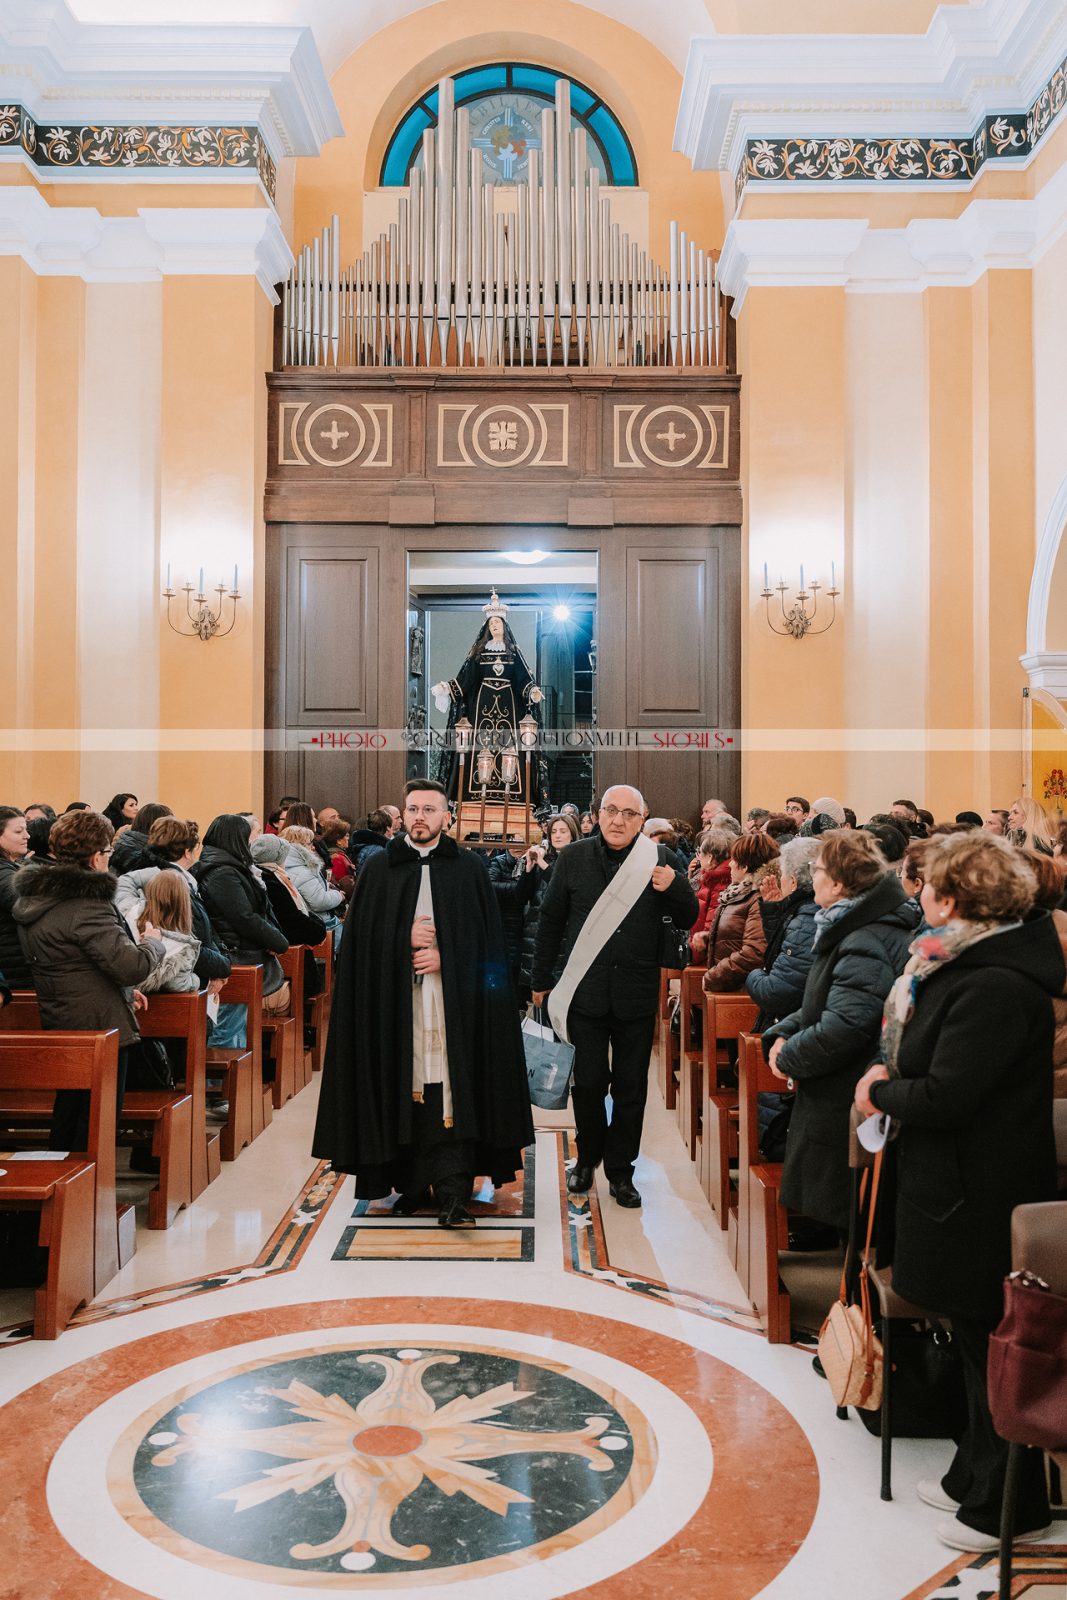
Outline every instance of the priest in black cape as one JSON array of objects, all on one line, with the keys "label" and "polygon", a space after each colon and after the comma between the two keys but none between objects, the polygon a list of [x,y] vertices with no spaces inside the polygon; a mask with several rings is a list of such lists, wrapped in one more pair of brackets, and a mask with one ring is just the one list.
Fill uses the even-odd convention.
[{"label": "priest in black cape", "polygon": [[338,1171],[355,1174],[358,1198],[374,1199],[398,1190],[397,1211],[406,1215],[422,1207],[431,1191],[443,1227],[470,1227],[474,1222],[466,1208],[476,1174],[488,1174],[497,1186],[512,1181],[522,1164],[522,1151],[534,1138],[521,1032],[502,927],[490,879],[482,863],[445,833],[450,814],[443,786],[431,780],[413,780],[405,786],[404,835],[392,839],[361,873],[346,923],[337,972],[313,1151]]}]

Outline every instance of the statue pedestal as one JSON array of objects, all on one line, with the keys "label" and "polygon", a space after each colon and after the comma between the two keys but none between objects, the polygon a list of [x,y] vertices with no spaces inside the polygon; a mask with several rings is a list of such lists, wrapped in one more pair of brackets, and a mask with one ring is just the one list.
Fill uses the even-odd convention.
[{"label": "statue pedestal", "polygon": [[[502,849],[508,844],[522,843],[527,845],[541,842],[541,829],[539,823],[534,819],[531,805],[517,801],[505,807],[502,802],[488,802],[483,806],[481,801],[469,800],[458,803],[456,822],[450,833],[460,844],[482,849]],[[507,839],[503,838],[505,809],[507,813]]]}]

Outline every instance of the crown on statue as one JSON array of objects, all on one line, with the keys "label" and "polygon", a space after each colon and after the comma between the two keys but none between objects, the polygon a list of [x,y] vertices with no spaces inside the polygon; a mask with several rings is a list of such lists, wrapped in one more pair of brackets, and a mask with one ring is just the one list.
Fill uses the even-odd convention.
[{"label": "crown on statue", "polygon": [[497,592],[494,587],[489,603],[482,609],[487,618],[498,617],[502,619],[506,619],[508,608],[499,598]]}]

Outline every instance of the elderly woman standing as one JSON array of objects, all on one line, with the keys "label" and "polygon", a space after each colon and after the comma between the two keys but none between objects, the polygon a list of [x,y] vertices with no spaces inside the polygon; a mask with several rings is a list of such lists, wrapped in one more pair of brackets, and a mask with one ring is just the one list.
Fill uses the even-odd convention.
[{"label": "elderly woman standing", "polygon": [[[863,1113],[886,1112],[898,1126],[896,1231],[892,1281],[899,1295],[951,1319],[963,1366],[968,1402],[968,1425],[946,1476],[918,1484],[920,1499],[955,1515],[937,1526],[940,1539],[954,1550],[981,1551],[996,1549],[1008,1447],[994,1432],[988,1405],[986,1369],[989,1338],[1003,1311],[1003,1280],[1011,1268],[1010,1223],[1015,1206],[1055,1199],[1056,1174],[1052,1103],[1053,998],[1063,991],[1066,971],[1060,941],[1048,913],[1030,914],[1038,884],[1028,860],[1005,841],[978,831],[935,838],[926,852],[922,905],[931,931],[914,944],[912,958],[888,1000],[881,1063],[869,1070],[856,1087],[856,1104]],[[1036,1539],[1048,1532],[1049,1506],[1040,1454],[1027,1451],[1019,1494],[1016,1537]]]},{"label": "elderly woman standing", "polygon": [[788,1136],[781,1190],[784,1205],[847,1234],[850,1204],[848,1153],[849,1117],[856,1083],[876,1053],[885,998],[903,966],[919,920],[919,910],[907,900],[898,876],[889,869],[873,837],[866,832],[838,830],[823,834],[812,870],[816,904],[814,958],[800,1008],[763,1033],[763,1048],[775,1076],[796,1083],[797,1098]]}]

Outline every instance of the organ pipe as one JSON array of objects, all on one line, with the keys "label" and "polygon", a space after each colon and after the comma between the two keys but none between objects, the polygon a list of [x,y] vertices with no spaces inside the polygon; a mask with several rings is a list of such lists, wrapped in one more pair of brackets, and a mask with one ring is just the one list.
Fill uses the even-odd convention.
[{"label": "organ pipe", "polygon": [[623,229],[590,159],[586,129],[571,129],[570,84],[557,82],[555,106],[541,112],[540,147],[527,151],[527,183],[516,185],[514,210],[498,206],[480,148],[471,141],[468,109],[455,107],[452,79],[439,84],[439,124],[422,135],[421,165],[413,168],[395,219],[354,263],[342,270],[339,217],[299,251],[281,293],[281,348],[283,365],[323,367],[444,367],[538,365],[724,367],[726,339],[716,252],[706,251],[671,221],[667,265],[654,261]]}]

